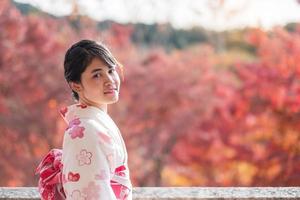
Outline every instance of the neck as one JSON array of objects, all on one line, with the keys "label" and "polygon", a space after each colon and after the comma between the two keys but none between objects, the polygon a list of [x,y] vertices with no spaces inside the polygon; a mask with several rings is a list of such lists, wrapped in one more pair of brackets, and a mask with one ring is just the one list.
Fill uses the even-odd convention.
[{"label": "neck", "polygon": [[105,112],[106,114],[107,112],[107,106],[108,108],[107,104],[99,104],[95,102],[90,101],[86,99],[79,99],[79,103],[81,103],[85,104],[89,106],[93,106],[98,108]]}]

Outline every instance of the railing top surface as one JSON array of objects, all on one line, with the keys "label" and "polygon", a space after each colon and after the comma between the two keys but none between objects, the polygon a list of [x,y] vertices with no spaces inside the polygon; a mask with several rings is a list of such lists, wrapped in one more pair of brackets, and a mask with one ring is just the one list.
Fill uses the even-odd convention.
[{"label": "railing top surface", "polygon": [[[137,200],[138,199],[300,199],[300,187],[135,187],[133,191],[133,199]],[[0,199],[39,199],[38,191],[36,187],[0,187]]]}]

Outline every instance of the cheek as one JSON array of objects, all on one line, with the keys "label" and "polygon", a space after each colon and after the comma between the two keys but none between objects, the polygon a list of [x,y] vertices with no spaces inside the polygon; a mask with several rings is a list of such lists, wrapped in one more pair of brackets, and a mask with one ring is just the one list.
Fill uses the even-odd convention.
[{"label": "cheek", "polygon": [[93,97],[97,97],[103,93],[103,88],[101,86],[100,80],[94,79],[90,80],[92,81],[86,81],[85,84],[85,90],[86,96]]},{"label": "cheek", "polygon": [[120,79],[119,75],[116,75],[114,78],[114,81],[118,84],[116,85],[120,86]]}]

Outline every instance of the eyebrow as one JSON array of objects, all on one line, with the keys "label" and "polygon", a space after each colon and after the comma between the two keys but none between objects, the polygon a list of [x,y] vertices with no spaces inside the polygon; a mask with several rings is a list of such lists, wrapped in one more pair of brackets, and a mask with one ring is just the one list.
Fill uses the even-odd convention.
[{"label": "eyebrow", "polygon": [[90,72],[93,73],[99,71],[103,70],[101,69],[103,68],[98,68],[94,69]]},{"label": "eyebrow", "polygon": [[[92,70],[91,73],[98,72],[96,71],[100,71],[104,68],[96,68]],[[116,69],[114,68],[116,67],[112,66],[108,69]]]}]

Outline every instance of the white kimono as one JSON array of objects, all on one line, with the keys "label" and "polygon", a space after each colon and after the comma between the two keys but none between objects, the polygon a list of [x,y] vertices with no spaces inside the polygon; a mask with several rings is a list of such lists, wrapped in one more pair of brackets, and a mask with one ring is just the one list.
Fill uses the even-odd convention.
[{"label": "white kimono", "polygon": [[130,179],[127,161],[127,154],[126,147],[121,134],[117,126],[107,113],[96,107],[86,105],[81,103],[77,103],[61,109],[60,113],[68,125],[64,134],[62,160],[63,167],[62,172],[62,181],[67,200],[71,199],[82,200],[132,200],[132,185]]}]

